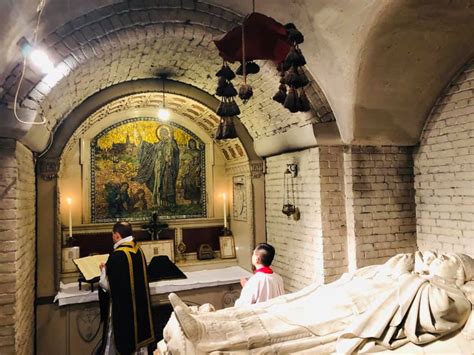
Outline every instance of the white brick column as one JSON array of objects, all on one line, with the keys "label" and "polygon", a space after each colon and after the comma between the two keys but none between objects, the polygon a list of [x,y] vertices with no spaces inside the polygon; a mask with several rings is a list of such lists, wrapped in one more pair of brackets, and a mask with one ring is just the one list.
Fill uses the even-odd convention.
[{"label": "white brick column", "polygon": [[331,282],[338,278],[345,272],[347,272],[348,263],[347,250],[346,225],[345,197],[344,192],[344,178],[343,147],[329,147],[320,146],[319,151],[320,181],[321,197],[321,212],[322,228],[324,283]]},{"label": "white brick column", "polygon": [[[321,284],[333,281],[343,273],[347,271],[347,258],[344,192],[343,147],[317,147],[293,153],[289,153],[267,158],[267,171],[265,178],[267,241],[276,247],[277,254],[274,264],[275,270],[283,276],[287,291],[295,291],[314,282]],[[292,217],[288,218],[281,211],[283,203],[283,175],[287,163],[296,163],[298,167],[298,175],[294,180],[296,205],[300,211],[301,219],[296,222]]]},{"label": "white brick column", "polygon": [[361,267],[385,262],[389,256],[404,252],[412,252],[416,249],[415,230],[416,226],[413,178],[413,163],[411,155],[411,148],[407,147],[374,146],[360,147],[355,146],[346,148],[344,155],[348,248],[350,270]]},{"label": "white brick column", "polygon": [[32,153],[22,145],[11,139],[0,139],[0,354],[33,354],[34,330],[35,262],[35,187],[34,166]]}]

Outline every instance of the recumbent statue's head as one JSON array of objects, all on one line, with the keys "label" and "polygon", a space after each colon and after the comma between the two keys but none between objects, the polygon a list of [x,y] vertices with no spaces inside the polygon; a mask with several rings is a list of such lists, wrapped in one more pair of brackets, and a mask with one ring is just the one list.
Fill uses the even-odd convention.
[{"label": "recumbent statue's head", "polygon": [[436,276],[448,281],[454,282],[459,287],[463,285],[464,283],[472,280],[474,271],[474,260],[469,256],[465,254],[455,253],[445,253],[447,254],[442,254],[432,261],[429,267],[429,274],[432,276]]}]

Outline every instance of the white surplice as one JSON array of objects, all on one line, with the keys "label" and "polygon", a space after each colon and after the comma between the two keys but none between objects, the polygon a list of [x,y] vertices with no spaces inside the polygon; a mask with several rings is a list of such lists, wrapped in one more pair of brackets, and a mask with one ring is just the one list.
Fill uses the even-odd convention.
[{"label": "white surplice", "polygon": [[283,281],[280,275],[273,273],[270,274],[261,272],[256,272],[247,282],[243,288],[239,299],[235,303],[236,307],[257,303],[264,302],[284,294],[284,290]]}]

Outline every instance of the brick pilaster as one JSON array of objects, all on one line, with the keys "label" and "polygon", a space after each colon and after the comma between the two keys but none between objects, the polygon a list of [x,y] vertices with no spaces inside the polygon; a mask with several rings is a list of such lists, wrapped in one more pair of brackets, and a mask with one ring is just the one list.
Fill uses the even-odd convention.
[{"label": "brick pilaster", "polygon": [[10,139],[0,139],[0,354],[33,354],[34,327],[35,247],[35,174],[32,153],[22,145]]}]

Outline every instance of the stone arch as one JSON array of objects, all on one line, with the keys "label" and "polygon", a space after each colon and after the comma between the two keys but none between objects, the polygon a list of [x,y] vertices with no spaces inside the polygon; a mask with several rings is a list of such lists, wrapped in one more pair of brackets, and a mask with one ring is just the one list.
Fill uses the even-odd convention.
[{"label": "stone arch", "polygon": [[[43,241],[44,247],[40,252],[38,257],[50,274],[45,282],[45,288],[54,289],[58,284],[60,275],[58,269],[61,258],[61,233],[62,228],[60,218],[61,199],[58,182],[59,164],[62,152],[78,127],[92,114],[105,106],[113,106],[113,103],[129,96],[137,97],[143,94],[159,97],[162,86],[161,80],[151,79],[142,79],[117,84],[104,89],[89,97],[76,107],[63,121],[69,123],[58,125],[50,148],[38,161],[40,178],[37,179],[39,208],[42,212],[37,218],[41,221],[38,233],[39,239]],[[242,159],[234,158],[228,153],[227,160],[230,164],[225,170],[229,175],[239,173],[248,175],[253,202],[261,217],[253,219],[248,235],[255,239],[257,234],[264,230],[264,215],[263,190],[261,186],[263,182],[263,160],[254,153],[252,139],[243,125],[237,121],[236,127],[239,138],[220,143],[217,143],[223,153],[231,150],[238,151],[238,146],[243,150]],[[217,99],[199,88],[180,82],[169,80],[165,84],[166,94],[174,97],[170,99],[170,105],[174,104],[176,100],[186,100],[198,110],[204,108],[207,114],[215,116],[205,123],[209,129],[207,133],[211,136],[217,120],[214,113],[218,103]],[[187,108],[182,108],[184,117]],[[249,206],[250,211],[255,207]],[[202,121],[207,118],[202,116]]]},{"label": "stone arch", "polygon": [[434,3],[413,2],[404,0],[391,3],[380,12],[367,35],[364,46],[359,53],[356,83],[356,96],[353,108],[353,137],[344,137],[345,141],[356,144],[385,144],[414,145],[418,143],[422,129],[433,105],[445,86],[455,74],[473,54],[472,37],[474,26],[471,9],[468,1],[462,1],[455,4],[441,1]]},{"label": "stone arch", "polygon": [[[152,79],[144,79],[118,84],[110,87],[90,97],[78,106],[63,120],[69,123],[59,125],[55,133],[53,142],[47,152],[40,158],[40,162],[55,161],[59,158],[67,144],[75,132],[87,118],[108,104],[126,97],[142,93],[153,93],[160,92],[162,88],[162,82]],[[212,136],[213,132],[217,126],[218,122],[218,118],[214,113],[218,104],[218,100],[214,97],[203,91],[190,85],[174,81],[167,80],[165,87],[166,93],[181,97],[187,98],[191,102],[195,102],[197,107],[202,107],[207,110],[205,115],[210,116],[205,125],[208,135]],[[239,146],[241,143],[246,155],[250,161],[260,161],[253,148],[253,142],[245,127],[236,119],[236,129],[239,136]],[[223,142],[218,142],[217,145],[224,150],[227,145],[233,143]],[[186,111],[183,107],[181,115],[186,116]],[[207,117],[202,117],[203,121]]]}]

